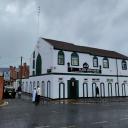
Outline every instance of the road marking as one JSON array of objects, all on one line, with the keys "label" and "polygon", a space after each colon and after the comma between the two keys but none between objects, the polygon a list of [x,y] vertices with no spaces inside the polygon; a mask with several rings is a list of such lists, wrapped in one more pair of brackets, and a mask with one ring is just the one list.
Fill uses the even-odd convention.
[{"label": "road marking", "polygon": [[99,122],[93,122],[93,124],[99,124],[108,123],[108,121],[103,121]]},{"label": "road marking", "polygon": [[128,120],[128,118],[121,118],[123,119],[119,119],[122,120]]}]

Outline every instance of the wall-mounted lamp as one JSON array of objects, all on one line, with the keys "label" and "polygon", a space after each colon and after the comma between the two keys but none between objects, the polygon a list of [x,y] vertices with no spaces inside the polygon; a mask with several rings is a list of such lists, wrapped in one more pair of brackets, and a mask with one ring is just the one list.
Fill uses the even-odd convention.
[{"label": "wall-mounted lamp", "polygon": [[70,63],[68,61],[67,66],[70,67]]}]

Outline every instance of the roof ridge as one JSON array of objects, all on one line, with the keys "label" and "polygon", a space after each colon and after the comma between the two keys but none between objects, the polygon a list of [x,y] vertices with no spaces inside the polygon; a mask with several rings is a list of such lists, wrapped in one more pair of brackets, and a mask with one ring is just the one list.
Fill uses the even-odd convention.
[{"label": "roof ridge", "polygon": [[127,59],[128,61],[128,57],[118,52],[111,50],[102,49],[93,47],[84,46],[78,45],[71,43],[70,43],[63,41],[55,40],[53,39],[41,38],[51,44],[55,49],[59,49],[67,51],[74,51],[82,53],[85,53],[97,56],[108,57],[112,58]]}]

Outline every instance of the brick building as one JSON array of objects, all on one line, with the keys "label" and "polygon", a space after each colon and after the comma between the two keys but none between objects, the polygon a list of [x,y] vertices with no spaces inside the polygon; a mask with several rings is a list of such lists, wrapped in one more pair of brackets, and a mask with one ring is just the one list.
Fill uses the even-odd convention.
[{"label": "brick building", "polygon": [[[17,76],[19,79],[24,78],[28,78],[29,76],[29,66],[25,63],[21,66],[19,66],[17,74]],[[21,78],[21,76],[22,76],[22,77]]]},{"label": "brick building", "polygon": [[16,67],[10,66],[9,70],[10,72],[10,82],[13,83],[17,78],[17,73],[18,69]]},{"label": "brick building", "polygon": [[0,100],[2,100],[3,96],[3,91],[4,81],[3,76],[0,76]]}]

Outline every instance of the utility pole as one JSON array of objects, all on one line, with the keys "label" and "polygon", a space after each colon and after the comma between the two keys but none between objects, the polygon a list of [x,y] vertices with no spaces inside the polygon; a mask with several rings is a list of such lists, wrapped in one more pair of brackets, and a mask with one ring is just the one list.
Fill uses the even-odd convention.
[{"label": "utility pole", "polygon": [[22,61],[23,57],[21,55],[21,67],[20,65],[21,69],[20,74],[21,75],[20,80],[20,86],[22,86]]}]

